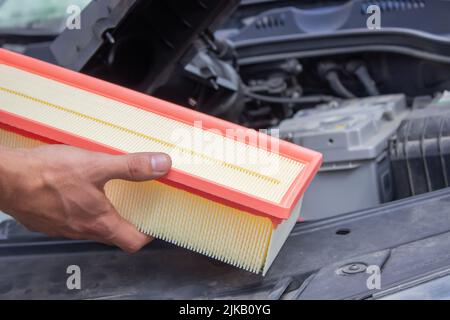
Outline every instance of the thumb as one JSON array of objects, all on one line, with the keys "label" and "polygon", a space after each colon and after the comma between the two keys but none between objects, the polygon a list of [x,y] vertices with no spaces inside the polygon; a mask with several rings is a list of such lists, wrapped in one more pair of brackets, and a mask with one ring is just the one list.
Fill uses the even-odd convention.
[{"label": "thumb", "polygon": [[167,175],[172,165],[171,159],[167,154],[161,153],[135,153],[131,154],[116,156],[106,156],[102,161],[104,162],[100,165],[100,169],[95,180],[103,184],[113,179],[119,179],[133,181],[144,181],[158,178]]}]

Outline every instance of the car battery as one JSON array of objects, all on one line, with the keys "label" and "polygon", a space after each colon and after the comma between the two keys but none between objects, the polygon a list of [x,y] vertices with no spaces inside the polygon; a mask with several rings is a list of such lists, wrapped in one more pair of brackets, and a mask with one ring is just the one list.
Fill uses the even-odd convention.
[{"label": "car battery", "polygon": [[393,200],[393,177],[388,152],[389,139],[394,135],[397,129],[410,112],[406,104],[406,96],[399,94],[347,100],[335,103],[331,103],[300,111],[293,118],[283,121],[279,126],[279,133],[281,137],[294,143],[317,150],[323,154],[324,162],[318,174],[313,181],[304,198],[303,211],[301,216],[305,221],[319,219],[375,206]]}]

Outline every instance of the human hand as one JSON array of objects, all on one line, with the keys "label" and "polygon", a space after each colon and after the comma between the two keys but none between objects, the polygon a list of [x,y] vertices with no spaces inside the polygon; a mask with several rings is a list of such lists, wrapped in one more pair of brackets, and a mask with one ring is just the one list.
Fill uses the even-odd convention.
[{"label": "human hand", "polygon": [[30,230],[44,233],[50,236],[59,236],[75,239],[88,239],[111,245],[115,245],[128,252],[136,252],[153,239],[138,231],[135,227],[120,216],[104,193],[104,186],[109,180],[118,179],[133,181],[145,181],[161,177],[167,174],[171,166],[171,161],[168,155],[153,153],[141,153],[115,156],[87,151],[63,145],[48,145],[32,149],[12,149],[0,147],[0,210],[8,213]]}]

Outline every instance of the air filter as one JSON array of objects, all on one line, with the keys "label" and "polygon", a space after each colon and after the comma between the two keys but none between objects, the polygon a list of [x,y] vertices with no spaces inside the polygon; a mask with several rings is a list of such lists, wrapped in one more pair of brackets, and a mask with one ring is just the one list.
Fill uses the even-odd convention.
[{"label": "air filter", "polygon": [[4,50],[0,50],[0,144],[10,147],[31,147],[44,143],[60,143],[95,151],[116,154],[139,152],[164,152],[172,156],[173,168],[167,177],[156,181],[137,183],[115,180],[106,184],[106,193],[121,215],[145,233],[256,273],[267,271],[299,216],[302,195],[321,163],[320,154],[243,127],[84,75]]}]

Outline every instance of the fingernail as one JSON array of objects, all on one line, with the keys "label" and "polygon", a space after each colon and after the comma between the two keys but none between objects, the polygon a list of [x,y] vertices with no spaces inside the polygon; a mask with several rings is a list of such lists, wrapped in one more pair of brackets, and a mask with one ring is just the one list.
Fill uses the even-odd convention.
[{"label": "fingernail", "polygon": [[168,155],[164,154],[153,154],[151,157],[152,172],[157,175],[163,175],[167,173],[170,169],[172,164],[171,159]]}]

